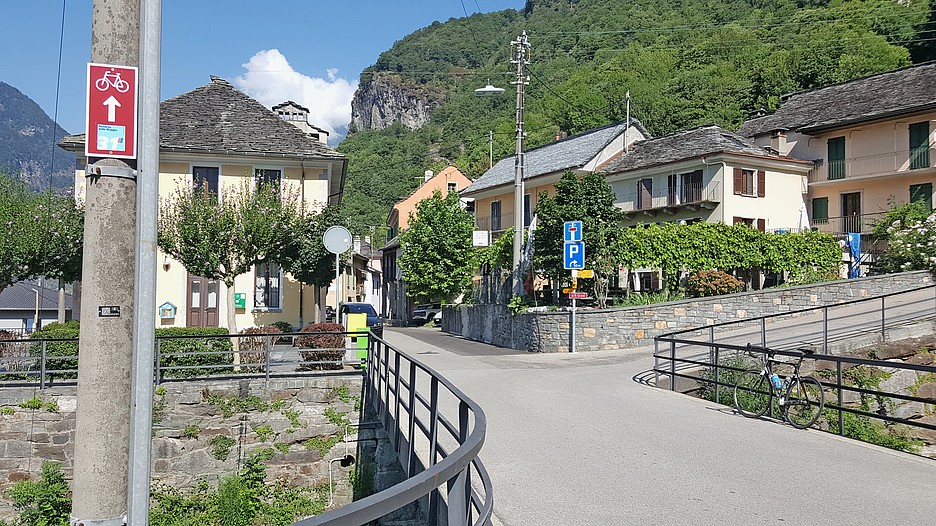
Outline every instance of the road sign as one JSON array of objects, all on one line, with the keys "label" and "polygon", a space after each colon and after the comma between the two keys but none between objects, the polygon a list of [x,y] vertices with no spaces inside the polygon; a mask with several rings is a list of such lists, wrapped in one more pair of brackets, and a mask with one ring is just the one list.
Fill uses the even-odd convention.
[{"label": "road sign", "polygon": [[584,268],[585,255],[584,242],[572,242],[570,243],[564,243],[564,269],[580,269]]},{"label": "road sign", "polygon": [[581,270],[572,270],[573,277],[588,279],[594,278],[594,271],[591,269],[583,269]]},{"label": "road sign", "polygon": [[564,223],[564,242],[568,243],[573,242],[579,242],[583,241],[582,234],[582,221],[569,221]]},{"label": "road sign", "polygon": [[586,299],[587,297],[587,293],[583,292],[570,292],[569,294],[569,298],[572,299]]},{"label": "road sign", "polygon": [[562,293],[567,294],[575,291],[575,288],[573,287],[566,287],[562,289]]},{"label": "road sign", "polygon": [[87,134],[85,142],[85,156],[135,159],[137,155],[137,116],[138,96],[136,67],[89,63],[87,72],[86,125]]}]

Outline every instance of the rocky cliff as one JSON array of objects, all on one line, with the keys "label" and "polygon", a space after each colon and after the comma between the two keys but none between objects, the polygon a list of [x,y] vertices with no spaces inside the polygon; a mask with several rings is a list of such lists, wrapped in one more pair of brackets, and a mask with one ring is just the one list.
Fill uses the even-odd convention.
[{"label": "rocky cliff", "polygon": [[349,130],[351,132],[385,128],[398,121],[410,129],[419,128],[428,122],[431,112],[442,104],[445,95],[444,90],[431,86],[406,82],[400,76],[390,73],[375,73],[368,79],[362,81],[352,100],[352,120]]}]

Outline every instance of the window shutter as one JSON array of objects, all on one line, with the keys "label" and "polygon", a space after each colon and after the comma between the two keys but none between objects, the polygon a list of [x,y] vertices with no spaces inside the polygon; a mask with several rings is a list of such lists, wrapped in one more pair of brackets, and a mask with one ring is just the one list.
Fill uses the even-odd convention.
[{"label": "window shutter", "polygon": [[757,170],[757,197],[765,197],[765,170]]},{"label": "window shutter", "polygon": [[734,216],[733,219],[732,225],[735,225],[740,223],[744,221],[743,220],[742,218],[738,216]]},{"label": "window shutter", "polygon": [[734,195],[741,195],[742,193],[743,182],[742,177],[742,169],[737,167],[736,166],[733,170],[734,181],[733,190]]},{"label": "window shutter", "polygon": [[761,232],[765,232],[765,220],[763,219],[757,219],[757,230]]}]

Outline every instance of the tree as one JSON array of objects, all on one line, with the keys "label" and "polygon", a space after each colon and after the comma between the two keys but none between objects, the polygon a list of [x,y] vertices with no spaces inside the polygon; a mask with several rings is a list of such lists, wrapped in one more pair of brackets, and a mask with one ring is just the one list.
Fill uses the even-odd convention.
[{"label": "tree", "polygon": [[234,282],[236,277],[246,273],[256,264],[262,262],[281,263],[283,250],[291,243],[292,231],[298,215],[296,195],[285,194],[274,184],[262,184],[254,191],[252,181],[245,181],[240,186],[227,188],[220,198],[209,192],[180,185],[169,199],[160,204],[157,241],[160,249],[171,257],[179,261],[189,273],[223,281],[227,289],[227,318],[229,331],[233,334],[237,333],[234,305]]},{"label": "tree", "polygon": [[83,210],[69,197],[56,195],[50,192],[38,194],[31,192],[24,183],[7,174],[0,173],[0,289],[27,278],[38,276],[61,279],[68,282],[80,279],[83,238]]},{"label": "tree", "polygon": [[462,207],[457,193],[451,191],[445,198],[437,189],[432,196],[417,203],[415,217],[410,218],[409,227],[400,236],[401,250],[400,265],[404,282],[407,287],[407,294],[419,301],[449,300],[467,288],[473,275],[474,265],[474,252],[472,246],[473,219]]},{"label": "tree", "polygon": [[338,207],[329,206],[316,213],[305,213],[298,218],[294,227],[291,241],[282,252],[281,257],[284,270],[289,273],[300,283],[316,287],[326,287],[335,279],[335,256],[325,248],[323,241],[324,232],[330,227],[336,225],[347,226],[347,221],[342,216]]},{"label": "tree", "polygon": [[602,175],[594,173],[585,174],[581,179],[568,170],[555,185],[556,193],[554,197],[540,193],[536,209],[538,223],[534,238],[534,266],[556,283],[562,283],[560,276],[566,274],[563,262],[563,226],[566,221],[582,221],[586,268],[593,269],[595,274],[593,286],[601,308],[606,305],[609,277],[617,272],[616,247],[621,230],[619,223],[622,219],[620,211],[614,206],[616,197]]}]

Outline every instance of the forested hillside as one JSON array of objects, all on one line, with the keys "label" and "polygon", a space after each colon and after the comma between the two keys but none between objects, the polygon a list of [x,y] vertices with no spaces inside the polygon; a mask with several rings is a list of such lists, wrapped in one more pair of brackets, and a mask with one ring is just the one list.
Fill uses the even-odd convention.
[{"label": "forested hillside", "polygon": [[[423,170],[453,163],[474,178],[488,168],[488,130],[494,130],[494,160],[514,153],[515,103],[510,41],[526,30],[532,46],[526,102],[527,147],[533,147],[554,139],[557,133],[572,134],[625,118],[627,92],[631,97],[631,112],[656,136],[709,123],[735,130],[754,109],[776,110],[782,95],[935,59],[936,25],[932,0],[578,0],[529,0],[522,11],[504,11],[435,23],[400,40],[361,75],[361,90],[368,90],[377,76],[395,76],[395,83],[434,92],[445,90],[444,102],[432,112],[427,124],[414,131],[398,125],[379,130],[358,130],[338,147],[351,159],[344,207],[359,232],[383,224],[390,206],[418,186]],[[488,81],[507,90],[504,97],[474,98],[472,91]]]}]

